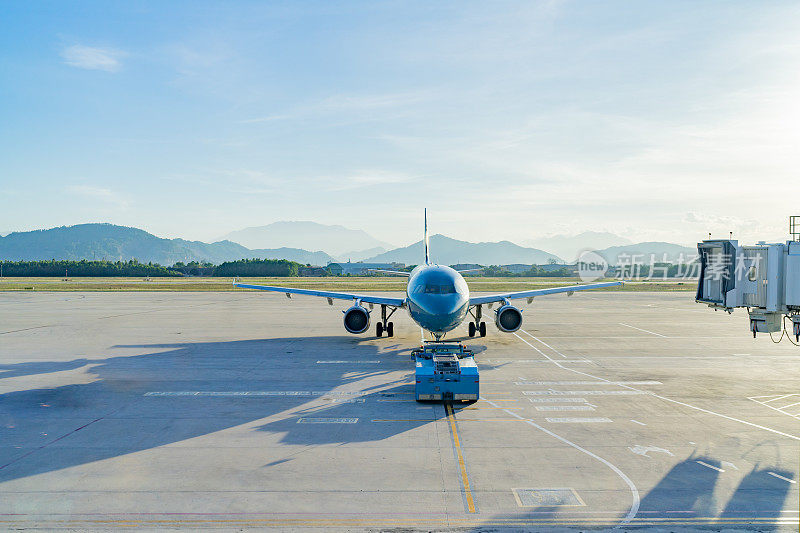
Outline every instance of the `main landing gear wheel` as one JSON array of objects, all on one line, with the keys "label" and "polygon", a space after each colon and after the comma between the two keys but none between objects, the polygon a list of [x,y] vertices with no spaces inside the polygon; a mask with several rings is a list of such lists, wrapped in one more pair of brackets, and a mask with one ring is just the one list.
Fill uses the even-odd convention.
[{"label": "main landing gear wheel", "polygon": [[485,322],[481,322],[479,328],[481,338],[486,336],[486,324]]},{"label": "main landing gear wheel", "polygon": [[376,325],[376,336],[378,337],[382,337],[383,331],[384,331],[383,324],[380,322],[379,321]]},{"label": "main landing gear wheel", "polygon": [[474,337],[476,333],[476,327],[474,322],[470,322],[468,325],[468,333],[469,337]]},{"label": "main landing gear wheel", "polygon": [[388,323],[386,327],[386,332],[388,337],[393,337],[393,322],[388,322]]}]

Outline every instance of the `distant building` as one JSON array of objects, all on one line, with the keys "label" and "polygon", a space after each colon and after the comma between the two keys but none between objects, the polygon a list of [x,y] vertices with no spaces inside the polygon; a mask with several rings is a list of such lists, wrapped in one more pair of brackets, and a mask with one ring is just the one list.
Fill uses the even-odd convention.
[{"label": "distant building", "polygon": [[405,264],[401,263],[375,263],[353,262],[341,262],[337,263],[328,263],[327,270],[333,275],[349,275],[353,276],[366,275],[373,275],[368,269],[374,269],[397,270],[405,268]]},{"label": "distant building", "polygon": [[534,265],[528,264],[511,264],[507,265],[501,265],[501,268],[513,273],[517,274],[529,271]]},{"label": "distant building", "polygon": [[302,266],[298,268],[298,275],[301,277],[322,277],[330,275],[330,271],[323,267],[310,267]]},{"label": "distant building", "polygon": [[[483,271],[474,269],[483,269],[485,265],[475,264],[456,264],[454,265],[450,265],[450,267],[458,271],[469,271],[462,274],[465,276],[483,276]],[[468,272],[473,269],[475,271]]]},{"label": "distant building", "polygon": [[573,275],[577,273],[577,266],[574,264],[545,264],[543,265],[537,265],[537,268],[542,271],[549,272],[565,269],[569,271]]}]

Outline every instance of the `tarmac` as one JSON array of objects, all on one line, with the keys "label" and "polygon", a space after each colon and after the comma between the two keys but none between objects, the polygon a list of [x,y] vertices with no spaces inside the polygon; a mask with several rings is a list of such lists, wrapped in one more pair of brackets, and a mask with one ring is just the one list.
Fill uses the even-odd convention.
[{"label": "tarmac", "polygon": [[762,335],[753,340],[745,312],[720,313],[694,303],[692,293],[600,292],[538,298],[524,308],[522,330],[504,335],[488,322],[488,337],[469,339],[464,327],[451,336],[474,348],[481,375],[481,400],[469,404],[415,403],[410,350],[421,343],[421,332],[402,309],[394,315],[394,338],[347,334],[342,325],[343,302],[242,291],[230,293],[0,293],[0,529],[92,530],[249,529],[371,531],[524,531],[610,529],[798,531],[800,459],[800,348]]}]

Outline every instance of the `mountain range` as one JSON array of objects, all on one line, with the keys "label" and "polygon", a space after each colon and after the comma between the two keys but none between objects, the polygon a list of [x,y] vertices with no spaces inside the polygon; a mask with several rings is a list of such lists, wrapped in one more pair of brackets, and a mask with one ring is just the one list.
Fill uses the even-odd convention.
[{"label": "mountain range", "polygon": [[90,259],[125,260],[136,259],[142,262],[152,262],[170,266],[176,262],[207,261],[217,264],[226,261],[247,258],[289,259],[304,264],[324,265],[333,259],[327,253],[319,251],[313,252],[296,248],[285,247],[273,249],[249,249],[237,243],[225,240],[213,243],[160,238],[140,229],[109,224],[82,224],[73,226],[23,232],[14,232],[0,238],[0,260],[41,260],[58,259],[71,260]]},{"label": "mountain range", "polygon": [[[430,251],[432,260],[441,264],[454,264],[473,263],[485,265],[512,264],[516,263],[531,264],[545,264],[551,260],[560,261],[557,256],[535,248],[526,248],[515,244],[509,241],[472,243],[453,239],[437,233],[430,238]],[[424,245],[422,239],[414,244],[386,252],[370,258],[368,262],[396,262],[408,264],[418,264],[424,260]]]},{"label": "mountain range", "polygon": [[587,231],[573,236],[561,235],[525,240],[522,244],[545,250],[557,255],[566,261],[571,262],[575,261],[582,252],[586,250],[593,250],[604,249],[615,246],[623,246],[633,244],[630,240],[608,232]]},{"label": "mountain range", "polygon": [[[217,264],[222,262],[246,258],[288,259],[302,264],[325,265],[335,259],[328,251],[315,251],[289,246],[278,246],[266,248],[249,248],[239,243],[226,240],[210,243],[180,239],[160,238],[141,229],[102,223],[98,223],[23,232],[14,232],[0,238],[0,260],[39,260],[60,259],[71,260],[90,259],[127,260],[131,259],[168,265],[178,262],[205,261]],[[442,264],[474,263],[487,265],[520,264],[543,264],[553,261],[561,261],[558,255],[541,249],[521,246],[508,241],[472,243],[437,234],[431,237],[431,259]],[[643,254],[647,262],[653,253],[659,261],[666,252],[668,259],[674,260],[682,253],[686,255],[696,253],[694,249],[669,243],[647,242],[605,248],[597,251],[612,264],[617,264],[619,255]],[[386,251],[382,246],[344,254],[344,260],[375,262],[396,262],[408,264],[419,264],[424,259],[424,246],[422,240],[411,245]],[[335,225],[327,235],[344,235],[348,237],[339,241],[339,249],[347,245],[357,246],[381,241],[370,237],[363,242],[349,240],[352,230]],[[290,232],[292,224],[300,224],[299,234],[309,231],[308,223],[283,222],[279,227],[273,224],[262,228],[273,228],[265,234],[274,234],[275,228],[281,227]],[[287,243],[277,239],[259,242]]]}]

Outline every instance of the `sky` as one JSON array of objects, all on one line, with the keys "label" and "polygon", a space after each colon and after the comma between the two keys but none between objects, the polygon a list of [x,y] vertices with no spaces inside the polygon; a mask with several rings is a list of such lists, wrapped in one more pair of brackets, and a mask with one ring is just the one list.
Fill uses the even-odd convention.
[{"label": "sky", "polygon": [[193,2],[3,2],[0,6],[0,234],[88,222],[105,222],[138,227],[160,236],[211,241],[233,230],[284,220],[308,220],[360,229],[399,247],[420,239],[423,207],[428,208],[431,231],[470,241],[525,240],[557,234],[607,230],[635,241],[661,240],[690,245],[708,236],[727,237],[729,231],[745,242],[786,238],[789,215],[800,213],[800,5],[796,2],[709,1],[329,2]]}]

